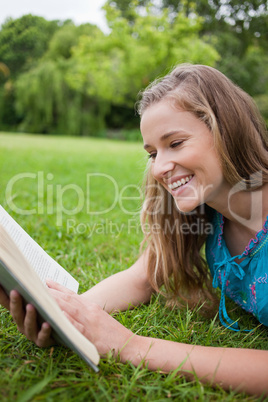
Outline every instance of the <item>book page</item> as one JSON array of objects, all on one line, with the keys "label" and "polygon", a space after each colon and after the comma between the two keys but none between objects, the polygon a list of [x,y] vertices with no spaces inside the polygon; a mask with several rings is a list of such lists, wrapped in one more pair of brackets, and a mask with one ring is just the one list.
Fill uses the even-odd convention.
[{"label": "book page", "polygon": [[9,214],[4,209],[0,204],[0,225],[2,225],[17,245],[19,249],[40,278],[43,283],[49,278],[58,283],[77,293],[79,285],[77,281],[62,267],[54,260],[31,238]]}]

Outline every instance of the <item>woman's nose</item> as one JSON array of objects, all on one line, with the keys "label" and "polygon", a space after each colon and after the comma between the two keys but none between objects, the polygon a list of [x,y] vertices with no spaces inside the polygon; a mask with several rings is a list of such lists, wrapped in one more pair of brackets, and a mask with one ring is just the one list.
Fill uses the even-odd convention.
[{"label": "woman's nose", "polygon": [[153,170],[152,173],[155,179],[157,180],[161,180],[168,175],[168,173],[172,171],[174,168],[174,161],[173,163],[170,159],[163,156],[159,154],[157,154],[157,155],[152,166]]}]

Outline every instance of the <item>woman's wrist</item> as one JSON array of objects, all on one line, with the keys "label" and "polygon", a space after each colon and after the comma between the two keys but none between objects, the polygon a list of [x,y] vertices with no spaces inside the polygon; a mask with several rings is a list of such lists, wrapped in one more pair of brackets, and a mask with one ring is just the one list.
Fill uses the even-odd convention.
[{"label": "woman's wrist", "polygon": [[130,361],[134,366],[138,366],[140,363],[147,364],[147,357],[150,350],[153,344],[153,339],[145,337],[134,334],[132,334],[122,348],[120,352],[120,360],[124,363]]}]

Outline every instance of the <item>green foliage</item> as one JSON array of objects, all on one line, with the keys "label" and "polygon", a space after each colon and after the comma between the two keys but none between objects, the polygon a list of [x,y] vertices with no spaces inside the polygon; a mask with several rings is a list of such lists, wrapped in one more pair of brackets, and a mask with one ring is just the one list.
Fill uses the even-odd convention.
[{"label": "green foliage", "polygon": [[7,65],[13,77],[14,76],[28,68],[46,52],[49,41],[54,33],[58,29],[58,25],[57,21],[48,21],[41,17],[33,16],[29,14],[15,20],[9,19],[3,24],[0,33],[0,60]]},{"label": "green foliage", "polygon": [[[31,68],[18,77],[15,84],[16,104],[16,114],[20,121],[19,130],[46,133],[66,133],[74,135],[99,135],[109,121],[113,129],[124,125],[131,128],[131,124],[137,125],[134,115],[134,105],[139,91],[157,76],[162,75],[173,65],[185,61],[214,64],[218,57],[217,51],[197,37],[201,26],[201,20],[197,17],[188,19],[182,12],[171,22],[166,11],[156,14],[153,8],[148,6],[146,14],[140,15],[136,9],[136,2],[132,1],[129,6],[136,24],[130,23],[119,10],[107,4],[105,8],[108,23],[111,31],[107,36],[96,27],[87,24],[77,27],[71,22],[66,23],[55,32],[48,45],[48,49],[41,59]],[[126,123],[122,123],[122,118],[130,113],[120,113],[120,108],[131,111],[131,117],[126,119]]]},{"label": "green foliage", "polygon": [[4,77],[8,77],[10,73],[10,70],[9,69],[4,63],[0,62],[0,72]]},{"label": "green foliage", "polygon": [[53,60],[60,58],[69,59],[72,55],[72,48],[78,43],[79,37],[83,35],[87,35],[92,36],[94,32],[100,30],[96,26],[89,24],[83,24],[79,26],[73,25],[75,24],[71,21],[66,23],[62,28],[56,31],[49,43],[48,50],[46,57]]},{"label": "green foliage", "polygon": [[107,106],[102,102],[98,102],[93,98],[89,98],[84,90],[75,91],[71,88],[66,79],[66,75],[75,61],[71,59],[72,49],[77,43],[81,35],[95,35],[96,32],[102,34],[98,28],[89,24],[85,24],[77,27],[70,21],[56,31],[49,44],[49,48],[37,65],[26,72],[20,75],[16,82],[16,110],[22,121],[19,126],[19,130],[24,131],[48,133],[56,133],[60,134],[64,132],[73,135],[96,135],[104,126],[103,116],[107,110]]},{"label": "green foliage", "polygon": [[40,58],[46,51],[51,37],[58,28],[58,21],[47,21],[41,17],[33,16],[29,14],[15,20],[9,18],[2,26],[0,32],[0,61],[5,64],[9,71],[8,77],[4,77],[0,74],[0,124],[2,129],[9,128],[14,129],[20,122],[20,117],[16,113],[15,105],[16,99],[16,95],[14,83],[18,76],[35,65]]},{"label": "green foliage", "polygon": [[16,113],[15,108],[16,95],[15,94],[14,86],[11,80],[7,80],[0,88],[0,123],[2,129],[11,129],[16,130],[16,126],[20,121],[19,117]]},{"label": "green foliage", "polygon": [[50,61],[46,61],[36,67],[29,72],[22,74],[16,82],[17,104],[16,104],[18,114],[24,117],[21,128],[24,129],[24,125],[31,127],[31,130],[46,133],[51,128],[53,121],[53,115],[59,113],[64,101],[64,83],[62,79],[61,73],[56,64]]},{"label": "green foliage", "polygon": [[235,0],[199,0],[195,2],[188,0],[161,0],[157,1],[143,0],[108,0],[104,7],[110,32],[105,35],[98,27],[88,24],[77,26],[70,20],[62,22],[56,21],[47,21],[43,18],[27,15],[16,20],[9,19],[3,25],[0,31],[0,129],[47,133],[64,133],[72,135],[87,135],[102,136],[106,126],[114,133],[121,129],[137,129],[139,122],[134,109],[138,93],[153,80],[167,73],[176,64],[186,62],[205,64],[215,66],[245,90],[257,99],[266,115],[265,100],[268,92],[267,83],[268,70],[267,65],[267,31],[268,16],[267,3],[257,0],[242,2]]},{"label": "green foliage", "polygon": [[261,113],[265,120],[267,126],[268,128],[268,93],[265,93],[254,97],[254,99]]},{"label": "green foliage", "polygon": [[65,132],[71,135],[94,135],[103,128],[103,115],[106,110],[105,105],[98,103],[84,94],[82,91],[73,91],[69,86],[65,78],[70,63],[64,59],[60,59],[55,61],[49,60],[44,60],[33,69],[28,72],[21,75],[16,83],[16,106],[17,114],[21,117],[22,121],[19,127],[20,131],[25,131],[47,133],[56,133],[61,134]]},{"label": "green foliage", "polygon": [[[266,57],[267,53],[268,33],[267,27],[268,23],[268,5],[267,1],[257,0],[246,1],[242,2],[238,0],[199,0],[194,2],[190,0],[160,0],[155,8],[159,10],[166,10],[171,20],[176,19],[178,13],[183,12],[190,19],[194,14],[203,18],[199,35],[206,43],[210,43],[217,51],[221,57],[217,60],[216,67],[226,74],[230,78],[253,96],[257,96],[267,93],[267,86],[265,82],[268,73]],[[133,12],[128,16],[127,10],[132,2],[131,0],[123,1],[119,0],[110,1],[116,8],[121,10],[129,21],[133,22]],[[146,0],[137,0],[136,4],[142,8],[150,2]]]},{"label": "green foliage", "polygon": [[190,19],[180,12],[172,23],[167,12],[163,11],[155,15],[149,6],[145,15],[140,15],[134,6],[137,2],[133,1],[129,4],[135,23],[130,22],[115,8],[109,5],[105,6],[107,22],[112,32],[107,36],[99,34],[94,37],[81,37],[78,46],[73,49],[73,69],[69,71],[69,82],[74,88],[79,89],[86,87],[89,95],[106,100],[114,104],[122,104],[132,106],[136,99],[137,93],[152,80],[156,77],[164,74],[172,66],[180,62],[206,63],[210,65],[214,64],[218,57],[217,52],[209,45],[197,37],[202,22],[197,16]]},{"label": "green foliage", "polygon": [[260,94],[268,93],[268,88],[267,84],[268,80],[267,57],[267,52],[262,48],[260,46],[254,45],[249,46],[243,54],[241,54],[239,38],[235,37],[229,32],[225,32],[218,35],[216,39],[215,45],[219,52],[219,53],[225,55],[218,62],[216,66],[221,71],[253,97],[257,96]]},{"label": "green foliage", "polygon": [[[218,57],[217,52],[209,45],[198,38],[198,32],[201,26],[201,20],[196,17],[190,20],[182,13],[178,14],[175,20],[171,22],[166,11],[155,14],[152,7],[148,7],[145,14],[140,15],[136,7],[136,1],[131,1],[128,6],[128,12],[133,16],[131,21],[124,17],[124,13],[118,10],[112,5],[105,5],[106,16],[111,33],[107,36],[99,32],[94,35],[81,37],[77,46],[73,48],[72,57],[73,63],[67,74],[68,84],[75,90],[85,90],[89,97],[111,105],[111,112],[104,119],[116,128],[122,126],[122,115],[115,112],[123,107],[128,108],[134,116],[134,107],[138,92],[158,76],[165,74],[171,67],[179,62],[193,62],[214,64]],[[130,119],[126,119],[126,124]]]}]

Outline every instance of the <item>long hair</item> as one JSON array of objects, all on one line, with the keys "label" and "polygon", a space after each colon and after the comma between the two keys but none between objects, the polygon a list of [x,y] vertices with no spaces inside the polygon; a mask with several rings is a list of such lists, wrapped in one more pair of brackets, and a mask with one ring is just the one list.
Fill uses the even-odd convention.
[{"label": "long hair", "polygon": [[[268,137],[266,127],[252,98],[216,69],[202,65],[181,64],[163,78],[155,81],[141,93],[141,99],[138,104],[138,110],[141,117],[148,107],[164,99],[169,99],[176,105],[186,111],[190,112],[206,124],[214,138],[215,146],[219,156],[224,177],[230,185],[241,183],[241,188],[253,191],[268,182]],[[179,212],[172,197],[152,176],[150,166],[148,166],[145,182],[145,199],[141,216],[142,227],[147,227],[142,245],[147,245],[149,262],[148,267],[148,275],[152,288],[158,292],[163,284],[166,290],[165,294],[171,303],[179,302],[183,304],[187,303],[192,307],[200,303],[209,310],[215,305],[215,297],[212,290],[211,281],[204,255],[203,247],[207,236],[210,231],[211,209],[204,205],[189,214]]]}]

